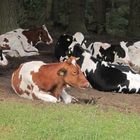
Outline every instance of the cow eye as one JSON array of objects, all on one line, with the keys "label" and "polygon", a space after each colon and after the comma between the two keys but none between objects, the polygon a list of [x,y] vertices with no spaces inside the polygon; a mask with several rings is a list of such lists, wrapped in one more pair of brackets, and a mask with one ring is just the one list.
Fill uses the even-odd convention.
[{"label": "cow eye", "polygon": [[74,71],[73,74],[74,75],[78,75],[78,71]]}]

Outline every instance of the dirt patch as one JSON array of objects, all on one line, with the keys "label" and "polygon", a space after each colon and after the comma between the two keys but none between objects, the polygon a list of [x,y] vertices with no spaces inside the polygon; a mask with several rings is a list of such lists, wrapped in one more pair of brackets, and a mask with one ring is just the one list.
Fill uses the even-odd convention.
[{"label": "dirt patch", "polygon": [[[76,97],[79,101],[76,103],[84,105],[86,104],[97,105],[104,109],[107,109],[111,107],[114,107],[120,111],[127,112],[127,113],[134,112],[140,113],[140,95],[138,94],[125,94],[108,92],[104,92],[98,91],[94,89],[89,88],[84,90],[72,88],[67,88],[67,92]],[[53,56],[51,52],[43,53],[42,55],[29,57],[17,58],[9,58],[9,63],[8,67],[2,68],[0,68],[0,102],[2,101],[9,100],[13,100],[15,101],[27,103],[28,102],[37,104],[41,102],[38,101],[29,101],[29,100],[18,97],[13,91],[11,87],[10,81],[12,72],[18,67],[21,63],[33,60],[43,60],[43,61],[48,63],[51,62],[56,62],[56,60]]]}]

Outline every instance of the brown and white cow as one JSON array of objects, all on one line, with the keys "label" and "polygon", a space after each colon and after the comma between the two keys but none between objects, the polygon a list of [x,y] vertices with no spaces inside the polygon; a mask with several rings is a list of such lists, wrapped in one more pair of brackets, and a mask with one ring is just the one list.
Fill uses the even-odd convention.
[{"label": "brown and white cow", "polygon": [[72,86],[74,87],[83,88],[88,87],[89,83],[88,82],[84,76],[76,62],[76,58],[74,57],[70,57],[67,61],[63,62],[55,63],[51,64],[47,64],[41,61],[33,61],[22,64],[12,75],[11,83],[12,87],[17,94],[21,97],[23,97],[31,99],[39,99],[47,102],[51,102],[55,103],[60,100],[60,96],[61,96],[65,103],[70,103],[72,100],[72,96],[70,100],[66,98],[68,97],[69,99],[70,95],[69,95],[65,92],[64,88],[65,88],[67,84]]},{"label": "brown and white cow", "polygon": [[13,31],[8,32],[4,34],[0,35],[0,48],[5,49],[4,52],[5,53],[10,56],[13,57],[20,57],[27,56],[38,55],[38,49],[35,48],[35,44],[36,46],[39,42],[43,42],[47,44],[51,44],[53,42],[52,38],[49,33],[45,25],[42,26],[42,27],[30,29],[22,29],[20,28]]}]

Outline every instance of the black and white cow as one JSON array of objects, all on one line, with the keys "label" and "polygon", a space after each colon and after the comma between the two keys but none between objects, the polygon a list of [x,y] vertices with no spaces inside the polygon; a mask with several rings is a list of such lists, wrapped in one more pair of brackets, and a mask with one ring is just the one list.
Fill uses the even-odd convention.
[{"label": "black and white cow", "polygon": [[84,35],[80,32],[76,32],[73,36],[68,34],[64,34],[60,36],[55,46],[54,54],[55,56],[58,60],[62,60],[65,59],[65,56],[69,55],[67,54],[68,55],[64,54],[67,53],[68,49],[68,48],[72,43],[76,41],[77,42],[84,48],[86,48],[85,43],[86,42],[84,38]]},{"label": "black and white cow", "polygon": [[95,42],[90,44],[86,49],[84,46],[84,49],[88,50],[92,55],[93,57],[97,58],[97,59],[102,61],[102,60],[113,63],[115,62],[116,64],[116,62],[123,63],[127,64],[131,66],[132,64],[132,63],[129,56],[128,51],[128,47],[127,49],[126,44],[123,40],[122,42],[119,43],[121,44],[111,44],[99,42]]},{"label": "black and white cow", "polygon": [[60,36],[55,46],[54,54],[57,59],[59,60],[60,59],[64,59],[62,58],[66,56],[65,52],[67,52],[68,48],[72,42],[73,41],[73,37],[72,36],[67,34],[64,34]]},{"label": "black and white cow", "polygon": [[129,66],[121,64],[113,64],[109,62],[101,61],[95,58],[87,51],[83,49],[76,41],[74,45],[74,42],[73,44],[69,46],[69,54],[70,54],[76,57],[79,57],[79,59],[77,62],[81,68],[82,72],[84,72],[85,75],[87,79],[93,88],[97,89],[101,91],[110,91],[128,93],[140,93],[140,75],[135,73]]}]

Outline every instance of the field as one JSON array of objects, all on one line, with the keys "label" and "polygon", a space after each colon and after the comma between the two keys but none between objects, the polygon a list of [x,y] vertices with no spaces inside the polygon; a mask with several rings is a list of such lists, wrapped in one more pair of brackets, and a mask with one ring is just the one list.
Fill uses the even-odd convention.
[{"label": "field", "polygon": [[10,84],[11,73],[18,67],[20,63],[32,60],[42,60],[45,62],[56,62],[55,58],[49,52],[48,55],[44,54],[40,56],[37,56],[25,58],[9,58],[10,61],[8,67],[3,69],[0,76],[0,140],[23,140],[21,139],[35,140],[86,140],[140,140],[140,134],[139,132],[140,128],[140,94],[123,94],[107,92],[101,92],[90,88],[83,90],[71,88],[67,89],[68,93],[79,99],[78,103],[66,105],[62,103],[55,104],[45,103],[41,101],[33,101],[21,98],[16,95],[13,91]]}]

